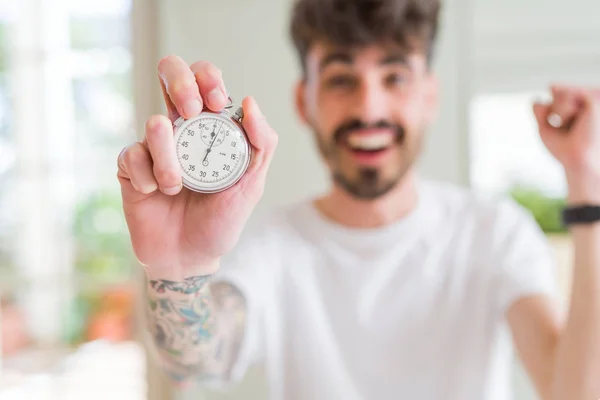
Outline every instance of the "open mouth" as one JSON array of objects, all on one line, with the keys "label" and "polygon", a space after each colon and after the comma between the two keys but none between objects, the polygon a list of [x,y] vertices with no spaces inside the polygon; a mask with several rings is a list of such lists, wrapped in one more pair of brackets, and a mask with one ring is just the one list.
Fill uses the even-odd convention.
[{"label": "open mouth", "polygon": [[380,131],[376,132],[354,132],[348,135],[346,139],[346,144],[349,149],[355,152],[364,153],[374,153],[381,152],[391,147],[395,143],[396,135],[389,131]]}]

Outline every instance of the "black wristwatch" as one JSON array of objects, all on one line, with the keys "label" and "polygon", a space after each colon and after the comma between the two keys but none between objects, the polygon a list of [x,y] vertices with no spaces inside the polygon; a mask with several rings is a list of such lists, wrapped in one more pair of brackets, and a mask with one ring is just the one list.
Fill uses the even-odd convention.
[{"label": "black wristwatch", "polygon": [[562,214],[562,219],[564,226],[569,226],[579,224],[587,224],[594,223],[600,221],[600,205],[582,205],[578,206],[568,206],[563,209]]}]

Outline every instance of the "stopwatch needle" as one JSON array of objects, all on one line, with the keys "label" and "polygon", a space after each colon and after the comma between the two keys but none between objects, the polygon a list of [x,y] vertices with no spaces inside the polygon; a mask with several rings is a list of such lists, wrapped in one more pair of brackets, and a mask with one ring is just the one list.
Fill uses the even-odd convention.
[{"label": "stopwatch needle", "polygon": [[211,134],[213,138],[210,145],[207,150],[206,154],[203,160],[203,163],[207,161],[207,158],[214,144],[216,139],[218,136],[223,125],[223,122],[219,130],[220,131],[215,134],[216,127],[216,123],[213,131]]},{"label": "stopwatch needle", "polygon": [[[211,148],[209,147],[207,150],[207,151],[203,160],[203,164],[205,162],[207,162],[207,158],[210,152],[211,152]],[[212,148],[212,143],[211,146]]]}]

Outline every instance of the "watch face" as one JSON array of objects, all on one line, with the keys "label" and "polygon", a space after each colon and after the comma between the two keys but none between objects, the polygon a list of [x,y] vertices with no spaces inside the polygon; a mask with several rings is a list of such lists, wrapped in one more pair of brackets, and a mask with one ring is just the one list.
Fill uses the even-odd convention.
[{"label": "watch face", "polygon": [[238,181],[247,169],[250,156],[250,147],[245,134],[239,126],[226,115],[209,112],[204,112],[197,117],[187,120],[177,120],[175,137],[177,158],[181,168],[184,185],[192,190],[209,193],[221,191],[230,187]]}]

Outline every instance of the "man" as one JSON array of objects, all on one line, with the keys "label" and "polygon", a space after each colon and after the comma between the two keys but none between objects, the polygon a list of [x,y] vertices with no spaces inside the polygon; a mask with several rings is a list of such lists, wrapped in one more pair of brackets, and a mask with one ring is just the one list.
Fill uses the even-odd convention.
[{"label": "man", "polygon": [[[426,129],[434,118],[438,87],[429,65],[437,28],[439,3],[434,0],[299,0],[294,9],[290,30],[304,71],[296,90],[298,113],[314,132],[317,145],[332,175],[332,189],[322,197],[290,205],[265,217],[254,227],[244,227],[261,195],[278,137],[251,96],[243,101],[245,127],[255,153],[248,172],[237,185],[220,194],[202,195],[182,188],[171,123],[177,117],[191,118],[205,108],[218,112],[225,104],[226,87],[217,68],[206,61],[187,65],[175,55],[161,59],[158,69],[170,118],[155,115],[147,121],[144,141],[125,148],[118,161],[124,209],[135,251],[149,278],[149,328],[165,371],[178,382],[224,382],[240,380],[249,364],[264,361],[272,399],[509,399],[511,351],[514,344],[542,399],[598,399],[600,394],[600,225],[593,215],[570,225],[575,242],[573,297],[567,319],[560,317],[553,299],[555,273],[551,254],[534,220],[511,201],[487,199],[463,189],[420,179],[414,169]],[[533,106],[541,137],[551,153],[563,164],[569,188],[569,207],[600,204],[600,94],[596,91],[567,87],[553,87],[553,103]]]}]

